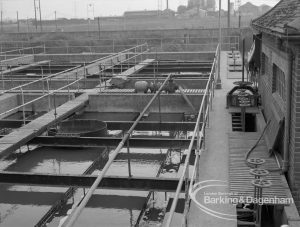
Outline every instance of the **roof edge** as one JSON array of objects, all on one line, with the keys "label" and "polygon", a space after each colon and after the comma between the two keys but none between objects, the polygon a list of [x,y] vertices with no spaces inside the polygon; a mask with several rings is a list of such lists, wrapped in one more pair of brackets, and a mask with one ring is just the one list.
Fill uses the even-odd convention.
[{"label": "roof edge", "polygon": [[276,9],[275,8],[284,0],[280,0],[278,3],[266,12],[260,16],[256,18],[253,20],[252,19],[252,24],[256,22],[254,21],[256,21],[262,17],[263,17],[272,11]]}]

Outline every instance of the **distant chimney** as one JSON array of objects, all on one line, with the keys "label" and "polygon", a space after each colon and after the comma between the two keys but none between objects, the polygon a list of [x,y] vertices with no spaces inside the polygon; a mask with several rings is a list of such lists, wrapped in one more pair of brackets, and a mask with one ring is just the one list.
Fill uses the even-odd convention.
[{"label": "distant chimney", "polygon": [[170,1],[166,0],[166,9],[169,9],[169,2]]}]

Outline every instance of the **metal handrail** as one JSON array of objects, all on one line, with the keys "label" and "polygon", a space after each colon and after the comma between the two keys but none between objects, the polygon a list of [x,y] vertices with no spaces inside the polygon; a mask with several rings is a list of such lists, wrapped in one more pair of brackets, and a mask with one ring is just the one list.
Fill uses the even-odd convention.
[{"label": "metal handrail", "polygon": [[[71,68],[58,73],[52,74],[48,76],[32,81],[22,85],[17,86],[7,90],[1,92],[0,95],[2,95],[11,91],[26,87],[27,86],[41,81],[45,81],[50,78],[73,71],[77,69],[82,68],[82,66],[78,66]],[[145,43],[144,44],[136,46],[114,54],[104,57],[97,59],[93,61],[87,66],[85,66],[85,69],[88,69],[90,65],[102,60],[116,56],[120,55],[121,53],[125,53],[133,49],[145,46],[147,47],[146,51],[147,49],[148,51],[148,45],[149,44]],[[101,70],[98,72],[103,72],[104,70],[109,69],[119,64],[125,62],[123,61],[124,62],[119,62],[113,66],[111,66],[102,70]],[[130,59],[125,59],[128,60]],[[137,56],[139,56],[138,54]]]},{"label": "metal handrail", "polygon": [[7,53],[18,52],[20,53],[20,51],[29,50],[37,49],[39,48],[43,48],[44,51],[44,45],[38,45],[40,46],[27,47],[19,49],[10,50],[2,52],[0,52],[0,55],[4,55],[2,54],[6,55]]},{"label": "metal handrail", "polygon": [[[128,40],[136,41],[145,40],[168,40],[172,39],[172,40],[176,39],[181,40],[185,38],[183,37],[179,37],[180,36],[176,37],[138,37],[128,38]],[[23,44],[30,43],[32,42],[24,40],[23,41],[19,40],[9,41],[11,40],[2,40],[1,42],[0,40],[0,45],[1,45],[9,43],[9,44],[14,43],[19,43]],[[113,40],[117,41],[119,39],[109,39],[102,38],[100,39],[79,39],[79,41],[113,41]],[[40,44],[45,44],[53,42],[59,42],[63,40],[54,39],[52,40],[45,40],[42,42],[34,42]],[[194,36],[194,34],[190,34],[190,39],[203,39],[207,40],[207,37],[203,36]],[[236,38],[240,37],[237,35],[227,35],[222,37],[230,38],[234,37]],[[218,36],[214,36],[211,38],[218,38]]]},{"label": "metal handrail", "polygon": [[19,89],[27,86],[41,81],[45,81],[49,79],[50,78],[66,73],[70,71],[72,71],[76,69],[81,68],[81,66],[78,66],[71,68],[58,73],[52,74],[48,76],[44,77],[41,78],[27,83],[22,85],[17,86],[7,90],[1,92],[0,95],[2,95],[6,93],[10,92],[14,90],[18,90]]},{"label": "metal handrail", "polygon": [[[212,68],[210,74],[208,82],[206,86],[205,92],[203,96],[199,110],[197,119],[193,134],[187,153],[183,169],[182,174],[179,181],[174,198],[172,203],[167,221],[165,226],[170,227],[174,213],[176,208],[183,183],[185,177],[186,187],[186,205],[189,201],[188,190],[188,184],[187,184],[189,177],[189,161],[196,136],[197,134],[197,152],[199,157],[200,151],[200,143],[202,139],[205,139],[205,133],[206,119],[208,118],[210,102],[212,102],[211,93],[214,88],[214,71],[216,65],[216,61],[219,60],[218,55],[218,51],[219,45],[218,45]],[[196,160],[195,163],[192,178],[190,182],[190,187],[193,183],[194,179],[197,169]],[[200,126],[201,112],[203,115],[203,122],[202,127],[200,132]],[[210,96],[209,100],[205,100],[208,95]],[[198,162],[197,158],[196,159]]]},{"label": "metal handrail", "polygon": [[[18,109],[24,107],[29,104],[33,103],[43,98],[51,95],[66,88],[68,88],[72,85],[79,82],[84,79],[86,78],[84,77],[82,77],[64,86],[53,91],[50,91],[49,87],[48,78],[59,75],[63,73],[65,73],[75,69],[82,68],[79,66],[64,71],[59,73],[50,75],[51,76],[41,78],[41,79],[30,82],[23,85],[18,86],[0,93],[0,95],[4,94],[17,89],[22,89],[23,87],[36,82],[46,80],[47,82],[48,87],[48,91],[47,94],[45,94],[37,98],[22,104],[18,106],[4,112],[0,113],[0,117]],[[104,69],[98,71],[100,72],[98,73],[102,72],[107,69],[112,68],[116,65],[117,65],[136,57],[142,54],[144,52],[142,52],[122,61],[121,61],[116,64]],[[137,48],[143,46],[141,45],[132,48]],[[22,98],[23,100],[24,93],[22,93]],[[104,86],[100,88],[104,88],[108,86]],[[148,51],[148,50],[149,49],[145,50]],[[114,53],[113,57],[115,55]],[[50,99],[49,102],[50,104]],[[23,111],[24,113],[24,108]]]}]

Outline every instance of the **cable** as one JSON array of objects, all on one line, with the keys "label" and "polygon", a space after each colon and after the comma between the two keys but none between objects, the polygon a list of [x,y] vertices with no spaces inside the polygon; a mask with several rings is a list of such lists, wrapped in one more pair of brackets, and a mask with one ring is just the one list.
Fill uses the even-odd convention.
[{"label": "cable", "polygon": [[[266,131],[266,130],[270,124],[271,120],[269,120],[265,126],[260,136],[254,145],[249,149],[245,155],[245,162],[248,167],[252,168],[252,167],[247,161],[247,160],[252,152],[253,152],[261,140]],[[275,169],[266,169],[271,172],[281,171],[280,167]]]}]

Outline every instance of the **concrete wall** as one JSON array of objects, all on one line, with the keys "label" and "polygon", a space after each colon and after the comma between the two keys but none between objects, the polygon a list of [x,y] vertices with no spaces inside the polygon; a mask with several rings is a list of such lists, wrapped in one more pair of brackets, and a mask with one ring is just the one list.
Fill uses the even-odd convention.
[{"label": "concrete wall", "polygon": [[[17,106],[18,106],[18,95],[16,94],[5,94],[0,96],[0,113],[2,113],[11,109]],[[14,113],[18,111],[14,111],[7,114],[0,116],[0,120],[1,119]]]},{"label": "concrete wall", "polygon": [[[153,52],[163,51],[165,52],[169,51],[173,52],[180,51],[211,51],[215,50],[218,43],[219,30],[216,28],[211,29],[155,29],[131,30],[101,31],[101,39],[99,39],[99,34],[97,31],[89,32],[66,32],[56,33],[52,32],[48,33],[33,33],[31,38],[28,40],[28,33],[17,33],[3,34],[1,45],[4,50],[7,49],[11,50],[13,47],[11,41],[21,41],[20,44],[15,44],[13,46],[18,45],[21,47],[26,46],[46,45],[46,53],[72,53],[95,52],[105,53],[110,52],[117,52],[139,44],[147,42],[152,49]],[[250,28],[244,28],[240,29],[236,28],[222,28],[222,49],[230,51],[232,46],[237,49],[240,49],[241,45],[241,41],[239,37],[246,37],[246,40],[250,40],[252,37],[252,32]],[[246,46],[248,50],[250,47],[250,43],[246,41]]]},{"label": "concrete wall", "polygon": [[[50,109],[54,109],[55,106],[57,107],[58,107],[67,102],[70,100],[74,99],[74,94],[70,93],[70,96],[67,95],[69,94],[61,94],[61,93],[55,95],[55,101],[54,100],[54,95],[51,95],[50,98],[50,106],[49,105],[49,100],[48,96],[41,99],[31,104],[26,105],[25,107],[25,111],[35,111],[40,112],[45,111],[49,112],[49,106],[51,108]],[[41,96],[43,94],[35,94],[31,93],[33,94],[25,94],[24,99],[25,103],[29,101],[33,100]],[[21,95],[18,95],[18,102],[20,106],[22,103]],[[22,109],[23,108],[20,108],[20,112]],[[54,106],[54,101],[55,103],[55,105]]]},{"label": "concrete wall", "polygon": [[[70,85],[70,90],[85,89],[83,88],[90,89],[96,87],[99,83],[99,79],[87,79],[86,81],[82,80],[77,83]],[[65,79],[51,79],[51,81],[49,81],[49,89],[52,90],[58,89],[65,86],[75,80],[71,79],[69,81]],[[47,82],[45,81],[40,81],[29,85],[25,87],[23,87],[23,90],[38,90],[42,92],[44,88],[45,92],[47,89]],[[25,84],[29,82],[28,80],[16,80],[12,81],[8,80],[4,80],[4,88],[7,90],[14,87]],[[2,88],[2,81],[1,83],[1,87],[0,91]],[[63,89],[67,91],[67,88]]]},{"label": "concrete wall", "polygon": [[[181,79],[177,78],[173,80],[183,88],[186,89],[205,89],[207,84],[208,79]],[[133,89],[136,87],[134,86],[136,81],[146,81],[149,83],[153,82],[154,79],[144,79],[140,78],[142,79],[133,79],[129,82],[125,84],[124,88],[127,89]],[[159,82],[163,83],[164,80],[162,79],[158,79]]]},{"label": "concrete wall", "polygon": [[[218,28],[213,28],[211,29],[158,29],[130,30],[101,31],[101,39],[117,39],[122,40],[132,38],[138,38],[146,40],[147,38],[156,37],[154,38],[178,37],[208,37],[206,38],[218,37],[219,32]],[[77,40],[78,39],[85,39],[87,36],[91,39],[98,39],[99,35],[98,31],[93,31],[88,33],[84,31],[79,31],[77,32],[65,32],[59,33],[59,37],[69,38],[71,41],[75,36]],[[243,29],[235,28],[222,28],[222,36],[239,36],[241,30],[242,35],[252,29],[249,28],[241,28]],[[3,40],[27,40],[29,34],[25,33],[8,33],[2,35]],[[44,32],[42,33],[35,33],[32,35],[36,38],[42,38],[55,35],[55,33],[51,32]]]},{"label": "concrete wall", "polygon": [[[90,112],[141,112],[151,99],[153,96],[153,94],[125,94],[112,94],[90,95],[89,98],[89,105],[85,111]],[[193,112],[184,99],[180,94],[160,94],[160,100],[161,112],[168,113],[182,113],[184,112],[189,113]],[[199,110],[203,95],[197,95],[191,94],[187,96],[197,110],[198,108]],[[149,112],[159,112],[159,103],[157,98],[153,103],[149,109]]]},{"label": "concrete wall", "polygon": [[186,60],[205,61],[213,61],[215,53],[215,49],[211,51],[195,52],[154,52],[150,52],[146,54],[145,55],[146,58],[161,60]]},{"label": "concrete wall", "polygon": [[16,66],[30,64],[34,63],[34,56],[32,55],[25,55],[23,56],[13,56],[13,57],[6,60],[2,60],[1,63],[2,66],[4,66],[3,70],[8,69],[9,66]]},{"label": "concrete wall", "polygon": [[[190,60],[209,61],[213,61],[215,51],[207,51],[203,52],[151,52],[143,54],[143,59],[147,59],[148,58],[153,59],[164,60],[168,59],[169,60]],[[78,54],[80,53],[76,54],[43,54],[35,55],[34,58],[35,62],[43,61],[45,60],[49,60],[55,63],[79,62],[80,63],[87,62],[87,63],[107,56],[114,53],[86,53]]]},{"label": "concrete wall", "polygon": [[49,60],[54,63],[70,63],[68,62],[78,63],[76,62],[82,63],[86,62],[87,63],[107,56],[111,53],[81,53],[76,54],[43,54],[35,55],[34,58],[35,62],[43,61],[45,60]]}]

